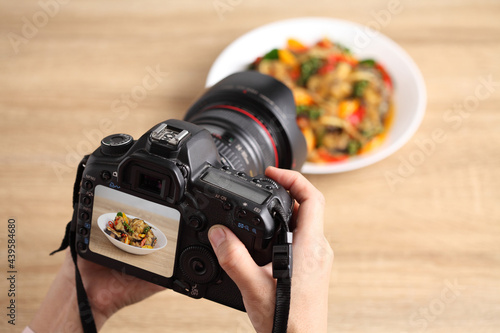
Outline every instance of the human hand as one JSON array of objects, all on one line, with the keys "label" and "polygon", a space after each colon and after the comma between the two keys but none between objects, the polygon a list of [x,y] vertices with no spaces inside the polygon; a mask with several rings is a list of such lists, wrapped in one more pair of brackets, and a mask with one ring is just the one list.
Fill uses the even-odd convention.
[{"label": "human hand", "polygon": [[[90,304],[97,329],[99,330],[108,318],[122,308],[140,301],[165,288],[103,266],[99,265],[78,257],[78,265]],[[52,332],[83,332],[76,295],[75,278],[75,267],[70,253],[67,249],[65,259],[46,297],[29,326],[37,333]]]},{"label": "human hand", "polygon": [[[266,171],[266,176],[275,180],[288,190],[296,200],[291,227],[293,231],[293,269],[291,299],[288,327],[288,332],[327,332],[328,290],[333,258],[333,252],[324,235],[323,229],[325,200],[322,194],[303,176],[298,172],[270,167]],[[227,228],[217,224],[209,230],[209,238],[221,266],[236,284],[240,290],[247,313],[254,327],[257,332],[271,332],[273,324],[276,289],[276,283],[272,276],[272,268],[271,264],[261,267],[256,264],[241,241]]]}]

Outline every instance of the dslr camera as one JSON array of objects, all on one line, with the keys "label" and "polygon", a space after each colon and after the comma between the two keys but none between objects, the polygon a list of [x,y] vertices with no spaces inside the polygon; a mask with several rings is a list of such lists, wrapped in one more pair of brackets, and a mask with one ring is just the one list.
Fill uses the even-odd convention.
[{"label": "dslr camera", "polygon": [[225,225],[237,235],[258,265],[265,265],[272,261],[273,249],[284,223],[288,225],[293,209],[294,201],[285,189],[274,181],[263,176],[266,166],[273,166],[291,169],[300,169],[306,157],[306,146],[304,138],[296,124],[294,99],[290,90],[274,78],[252,71],[233,74],[219,82],[202,95],[187,112],[184,120],[167,120],[155,126],[136,140],[126,134],[116,134],[105,137],[98,148],[83,160],[75,187],[74,212],[70,227],[74,235],[74,251],[83,258],[171,289],[194,298],[205,298],[244,311],[241,295],[235,284],[220,267],[208,239],[208,229],[215,224]]}]

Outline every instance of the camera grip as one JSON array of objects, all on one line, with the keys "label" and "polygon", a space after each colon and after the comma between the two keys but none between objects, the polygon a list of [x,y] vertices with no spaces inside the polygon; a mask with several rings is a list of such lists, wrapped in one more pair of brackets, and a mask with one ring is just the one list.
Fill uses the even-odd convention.
[{"label": "camera grip", "polygon": [[211,285],[206,292],[205,298],[227,306],[237,309],[241,311],[246,311],[243,302],[241,294],[238,288],[234,282],[229,277],[226,273],[222,271],[221,276],[221,280],[225,282],[223,283]]}]

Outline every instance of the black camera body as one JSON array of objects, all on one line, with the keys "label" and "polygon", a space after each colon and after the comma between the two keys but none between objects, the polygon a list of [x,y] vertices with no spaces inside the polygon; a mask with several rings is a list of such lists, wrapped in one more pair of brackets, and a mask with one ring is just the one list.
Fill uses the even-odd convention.
[{"label": "black camera body", "polygon": [[[293,201],[287,191],[273,181],[261,176],[252,177],[222,164],[210,133],[199,126],[181,120],[169,120],[154,127],[135,142],[128,135],[120,134],[110,136],[102,140],[102,146],[89,157],[82,178],[76,225],[76,245],[78,253],[84,258],[125,272],[196,298],[203,297],[242,310],[243,306],[238,289],[219,266],[208,239],[208,230],[212,225],[223,224],[232,230],[246,246],[257,264],[262,265],[271,262],[272,244],[276,241],[278,225],[274,214],[283,214],[282,218],[287,222],[292,212]],[[145,210],[142,200],[158,204],[145,209],[161,216],[155,207],[165,210],[170,219],[166,218],[171,225],[179,219],[174,227],[163,225],[162,220],[147,221],[167,235],[167,246],[159,251],[171,250],[174,259],[174,263],[160,262],[160,266],[169,267],[164,272],[152,270],[149,265],[155,264],[145,260],[143,264],[131,265],[127,258],[138,254],[128,254],[110,244],[93,247],[93,242],[104,242],[105,235],[100,231],[95,210],[110,209],[112,214],[122,210],[125,214],[141,217],[137,211]],[[116,195],[121,192],[120,199],[113,204],[102,202]],[[170,243],[176,243],[175,248],[169,247]],[[178,239],[169,239],[176,234]],[[174,230],[165,231],[162,227]],[[108,251],[117,252],[114,256]],[[150,253],[144,257],[158,254]]]},{"label": "black camera body", "polygon": [[[75,236],[74,246],[80,257],[174,290],[194,298],[205,298],[244,311],[240,290],[220,267],[208,239],[208,230],[215,224],[225,225],[242,241],[257,264],[264,265],[271,262],[281,223],[288,223],[292,214],[294,201],[283,187],[262,175],[266,165],[278,165],[279,153],[286,151],[287,168],[300,168],[305,157],[305,141],[296,127],[293,98],[278,81],[257,73],[247,74],[236,75],[216,86],[195,104],[197,112],[190,110],[187,115],[198,115],[208,110],[205,122],[199,119],[199,124],[178,120],[168,120],[157,125],[136,140],[126,134],[111,135],[103,139],[100,146],[85,161],[80,183],[76,185],[79,193],[71,228]],[[112,238],[105,230],[118,212],[126,214],[128,219],[137,218],[147,223],[155,235],[155,246],[151,248],[135,247]],[[241,123],[240,115],[250,122],[247,128],[255,124],[256,129],[247,136],[229,135],[232,126],[218,130],[211,116],[214,110],[220,108],[237,114],[235,123]],[[269,106],[264,91],[270,87],[273,95],[280,89],[291,109],[279,115],[284,110],[274,103]],[[221,104],[217,93],[222,91],[233,97],[240,93],[251,102],[247,105]],[[266,120],[266,113],[279,114],[272,120]],[[289,113],[291,117],[284,122],[282,115]],[[269,150],[269,158],[258,157]],[[254,151],[256,143],[264,152]],[[270,143],[270,149],[258,139]],[[237,170],[234,165],[247,166]],[[215,102],[210,101],[215,94]]]}]

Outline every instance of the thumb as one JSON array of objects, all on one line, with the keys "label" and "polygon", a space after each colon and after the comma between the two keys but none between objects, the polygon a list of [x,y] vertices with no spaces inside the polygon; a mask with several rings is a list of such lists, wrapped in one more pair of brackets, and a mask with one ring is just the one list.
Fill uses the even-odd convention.
[{"label": "thumb", "polygon": [[273,323],[274,303],[275,299],[273,298],[276,288],[269,265],[260,268],[255,262],[242,242],[226,227],[219,225],[215,225],[209,231],[208,236],[217,257],[220,265],[235,283],[241,292],[246,311],[253,325],[257,332],[270,332]]},{"label": "thumb", "polygon": [[214,225],[209,231],[208,236],[220,265],[229,276],[236,284],[243,296],[246,292],[250,292],[259,287],[254,285],[256,281],[262,281],[259,277],[264,278],[265,272],[255,262],[242,242],[235,236],[233,232],[226,227],[221,225]]}]

